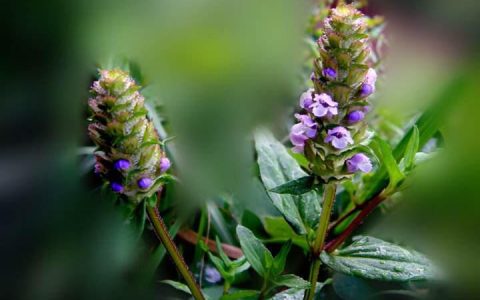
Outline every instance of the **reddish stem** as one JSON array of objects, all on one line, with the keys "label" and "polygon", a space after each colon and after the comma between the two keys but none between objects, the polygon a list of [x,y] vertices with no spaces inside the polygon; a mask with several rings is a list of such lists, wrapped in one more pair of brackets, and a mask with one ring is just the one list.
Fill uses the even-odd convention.
[{"label": "reddish stem", "polygon": [[383,202],[386,198],[381,194],[379,194],[373,198],[369,201],[365,203],[362,210],[360,212],[349,225],[341,234],[330,241],[325,245],[324,250],[328,252],[332,252],[342,244],[358,227],[362,224],[364,220],[371,212],[377,208],[379,204]]},{"label": "reddish stem", "polygon": [[[227,244],[223,244],[222,242],[222,248],[227,256],[231,257],[229,258],[237,259],[243,256],[243,253],[241,249],[237,247]],[[197,233],[192,230],[188,229],[189,230],[184,230],[180,231],[177,235],[184,240],[190,243],[195,244],[196,244],[198,240],[197,235],[198,237]],[[201,237],[201,239],[205,242],[209,249],[211,251],[216,253],[217,251],[216,246],[216,242],[212,240],[205,238],[206,237]]]}]

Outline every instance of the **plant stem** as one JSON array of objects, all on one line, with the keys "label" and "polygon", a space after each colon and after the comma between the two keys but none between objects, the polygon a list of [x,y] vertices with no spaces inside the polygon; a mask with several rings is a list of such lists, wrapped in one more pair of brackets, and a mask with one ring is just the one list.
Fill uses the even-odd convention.
[{"label": "plant stem", "polygon": [[176,246],[170,236],[168,232],[167,228],[162,219],[156,208],[151,206],[147,205],[147,212],[149,219],[153,226],[156,234],[162,243],[174,262],[178,270],[183,277],[193,296],[197,300],[203,300],[205,299],[191,272],[189,270],[182,256],[179,252]]},{"label": "plant stem", "polygon": [[363,222],[365,218],[383,202],[387,198],[381,193],[376,196],[367,202],[365,206],[344,231],[337,237],[327,243],[324,250],[328,252],[331,252],[341,245],[345,241]]},{"label": "plant stem", "polygon": [[311,251],[313,256],[314,261],[311,267],[310,272],[309,278],[310,282],[310,289],[306,290],[304,300],[312,300],[315,294],[316,286],[317,281],[321,264],[320,258],[319,257],[324,245],[325,240],[330,217],[333,206],[335,200],[336,190],[336,183],[330,183],[325,186],[323,198],[323,204],[318,227],[316,233],[316,237]]}]

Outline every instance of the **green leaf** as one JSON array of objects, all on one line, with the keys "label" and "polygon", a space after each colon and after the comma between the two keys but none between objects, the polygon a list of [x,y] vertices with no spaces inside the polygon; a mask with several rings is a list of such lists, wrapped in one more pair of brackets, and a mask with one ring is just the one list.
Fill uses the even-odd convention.
[{"label": "green leaf", "polygon": [[285,268],[286,260],[291,248],[292,242],[291,240],[288,240],[282,247],[279,252],[275,257],[273,263],[272,274],[274,277],[282,273]]},{"label": "green leaf", "polygon": [[301,195],[311,191],[315,188],[314,181],[314,177],[312,176],[307,176],[292,180],[286,183],[276,187],[275,188],[270,190],[272,192],[280,194]]},{"label": "green leaf", "polygon": [[376,135],[370,144],[370,146],[374,151],[380,162],[387,170],[389,177],[389,189],[392,191],[403,181],[404,177],[403,173],[400,170],[396,160],[393,155],[392,150],[389,144],[382,139]]},{"label": "green leaf", "polygon": [[302,289],[306,289],[310,287],[310,283],[302,278],[296,275],[292,274],[285,274],[287,275],[282,275],[277,277],[274,281],[275,285],[280,286],[286,286],[291,288]]},{"label": "green leaf", "polygon": [[413,128],[413,132],[406,147],[404,156],[403,161],[404,172],[408,172],[409,171],[414,167],[415,161],[415,156],[419,149],[419,131],[416,125]]},{"label": "green leaf", "polygon": [[239,300],[237,299],[246,300],[250,300],[248,299],[254,300],[258,299],[259,292],[254,290],[240,290],[230,294],[224,295],[219,299],[222,300]]},{"label": "green leaf", "polygon": [[171,280],[165,280],[161,281],[161,282],[169,285],[173,287],[178,290],[182,291],[190,295],[191,295],[191,292],[187,285],[186,285],[182,283]]},{"label": "green leaf", "polygon": [[222,244],[218,236],[216,236],[216,248],[219,255],[222,260],[223,260],[224,264],[228,266],[229,265],[232,263],[231,261],[225,253],[222,247]]},{"label": "green leaf", "polygon": [[229,281],[233,280],[233,276],[227,271],[227,267],[223,261],[219,258],[212,254],[213,253],[208,252],[208,255],[211,261],[224,279]]},{"label": "green leaf", "polygon": [[285,220],[284,218],[280,217],[264,217],[264,225],[265,231],[273,238],[268,241],[277,242],[285,242],[292,239],[293,244],[298,246],[307,251],[309,248],[306,238],[307,237],[296,234],[289,224]]},{"label": "green leaf", "polygon": [[404,281],[425,280],[435,278],[436,270],[430,261],[424,255],[412,250],[408,250],[396,245],[375,238],[363,236],[358,236],[353,238],[353,243],[347,247],[331,254],[324,252],[321,255],[321,260],[328,266],[336,271],[363,278],[375,280],[392,281]]},{"label": "green leaf", "polygon": [[236,230],[240,243],[242,249],[246,258],[251,265],[255,271],[263,277],[268,277],[269,270],[273,263],[273,257],[269,250],[256,238],[250,230],[240,225],[238,225]]},{"label": "green leaf", "polygon": [[316,226],[321,211],[318,194],[314,191],[309,192],[301,196],[297,196],[285,194],[280,194],[269,191],[290,181],[307,176],[293,157],[289,155],[285,147],[278,141],[274,137],[268,130],[257,130],[255,133],[255,142],[261,178],[269,196],[275,206],[292,226],[298,234],[306,234],[308,227],[313,228]]},{"label": "green leaf", "polygon": [[[299,288],[291,288],[276,294],[270,299],[272,300],[303,300],[305,291],[305,289]],[[321,289],[327,284],[327,282],[325,283],[317,282],[315,292],[315,299],[317,299],[317,295],[319,294]]]}]

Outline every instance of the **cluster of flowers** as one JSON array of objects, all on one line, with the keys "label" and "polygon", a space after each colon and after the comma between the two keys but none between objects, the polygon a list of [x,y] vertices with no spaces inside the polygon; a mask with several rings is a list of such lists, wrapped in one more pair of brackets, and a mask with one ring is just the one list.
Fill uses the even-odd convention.
[{"label": "cluster of flowers", "polygon": [[170,162],[161,148],[161,143],[153,124],[147,117],[147,111],[144,105],[144,98],[139,91],[140,87],[135,82],[126,72],[119,70],[99,70],[100,76],[99,80],[94,82],[91,90],[92,96],[89,100],[89,106],[92,113],[88,129],[89,135],[98,147],[95,153],[96,162],[95,167],[95,172],[107,181],[114,192],[125,195],[130,199],[137,202],[155,192],[161,185],[161,181],[157,179],[170,168]]},{"label": "cluster of flowers", "polygon": [[299,122],[291,127],[290,140],[294,146],[293,151],[304,154],[310,163],[311,171],[326,181],[345,178],[359,171],[368,172],[372,171],[372,163],[366,154],[362,152],[360,145],[368,139],[367,126],[364,121],[365,115],[369,110],[368,97],[374,94],[377,75],[374,69],[368,67],[368,60],[370,48],[366,28],[365,17],[351,5],[340,5],[336,8],[331,10],[331,15],[325,20],[324,29],[324,34],[319,38],[318,43],[320,56],[314,62],[315,67],[311,77],[314,87],[303,93],[300,98],[300,106],[303,113],[294,115]]}]

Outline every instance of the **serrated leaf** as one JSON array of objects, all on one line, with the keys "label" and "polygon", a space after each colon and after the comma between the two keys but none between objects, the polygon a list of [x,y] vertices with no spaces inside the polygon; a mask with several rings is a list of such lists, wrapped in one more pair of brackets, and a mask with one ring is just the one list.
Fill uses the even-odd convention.
[{"label": "serrated leaf", "polygon": [[258,240],[250,230],[238,224],[236,231],[242,249],[246,258],[254,270],[263,277],[267,277],[269,273],[269,270],[273,263],[273,257],[269,250]]},{"label": "serrated leaf", "polygon": [[392,150],[389,144],[379,137],[377,135],[370,144],[370,146],[374,151],[380,162],[386,169],[388,173],[389,177],[389,189],[392,191],[403,181],[404,177],[403,173],[400,170],[396,160],[393,155]]},{"label": "serrated leaf", "polygon": [[300,247],[305,250],[309,250],[309,247],[305,236],[300,235],[296,234],[289,224],[285,220],[283,217],[264,217],[264,228],[267,233],[272,237],[272,241],[279,242],[284,242],[290,240],[296,245]]},{"label": "serrated leaf", "polygon": [[373,280],[394,281],[411,281],[433,279],[436,273],[435,268],[429,260],[421,254],[415,251],[406,249],[394,244],[390,243],[371,237],[361,236],[353,237],[353,243],[347,247],[330,254],[323,252],[320,259],[333,270],[347,274]]},{"label": "serrated leaf", "polygon": [[275,278],[274,283],[275,285],[280,286],[284,286],[292,288],[301,289],[306,289],[310,287],[310,283],[302,278],[296,275],[292,274],[287,274],[285,275],[281,275]]},{"label": "serrated leaf", "polygon": [[315,188],[314,181],[314,177],[312,176],[307,176],[292,180],[286,183],[276,187],[275,188],[270,190],[272,192],[280,194],[301,195],[311,191]]},{"label": "serrated leaf", "polygon": [[240,300],[238,299],[245,300],[254,300],[258,299],[259,291],[251,290],[241,290],[225,295],[224,295],[219,299],[222,300]]},{"label": "serrated leaf", "polygon": [[273,262],[272,273],[274,277],[282,273],[285,268],[286,260],[291,248],[292,242],[291,240],[288,240],[281,248],[279,252],[275,257]]},{"label": "serrated leaf", "polygon": [[283,194],[279,194],[269,191],[290,181],[307,176],[293,157],[289,155],[285,147],[278,141],[273,136],[269,131],[263,130],[259,130],[255,132],[255,143],[258,159],[257,159],[260,171],[261,178],[269,196],[275,206],[292,226],[297,233],[302,234],[306,233],[308,227],[314,228],[318,222],[319,215],[321,210],[319,202],[319,195],[314,191],[309,192],[299,196]]}]

